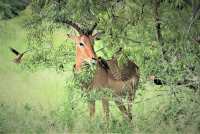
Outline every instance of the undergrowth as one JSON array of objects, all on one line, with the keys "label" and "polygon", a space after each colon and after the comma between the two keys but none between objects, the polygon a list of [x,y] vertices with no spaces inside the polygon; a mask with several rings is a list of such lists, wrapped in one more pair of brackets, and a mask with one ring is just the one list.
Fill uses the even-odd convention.
[{"label": "undergrowth", "polygon": [[[9,45],[22,50],[28,47],[25,38],[25,32],[23,28],[19,27],[21,18],[16,18],[10,21],[0,23],[0,31],[1,55],[0,60],[1,64],[0,71],[0,90],[1,94],[0,109],[0,133],[5,134],[14,133],[19,134],[36,133],[40,134],[47,133],[119,133],[127,134],[129,133],[148,134],[150,133],[155,134],[196,134],[200,132],[200,108],[199,91],[194,91],[184,86],[175,86],[170,84],[181,77],[186,77],[181,75],[180,65],[185,74],[189,74],[190,78],[198,82],[198,77],[192,77],[194,72],[199,72],[198,61],[191,56],[184,50],[184,57],[178,60],[176,59],[171,61],[170,64],[166,63],[160,64],[161,58],[157,51],[159,48],[155,42],[149,42],[157,47],[147,48],[147,43],[141,44],[142,47],[135,47],[132,54],[133,48],[128,46],[126,48],[131,50],[126,53],[131,53],[130,58],[134,58],[138,62],[142,72],[141,83],[137,92],[132,111],[134,116],[131,124],[124,120],[119,110],[118,110],[111,97],[110,106],[110,118],[108,122],[105,121],[100,100],[105,93],[98,93],[94,91],[89,99],[97,99],[96,117],[92,120],[89,119],[88,104],[87,106],[88,97],[84,93],[78,84],[84,81],[87,82],[93,78],[91,77],[86,78],[84,75],[78,83],[73,80],[71,70],[65,70],[71,67],[71,57],[75,58],[71,51],[75,48],[71,44],[63,40],[59,41],[48,40],[49,42],[58,45],[49,48],[49,43],[37,47],[41,48],[43,47],[46,49],[34,49],[30,55],[27,55],[27,59],[21,67],[11,63],[13,56],[8,52]],[[30,70],[37,68],[38,66],[48,68],[52,66],[63,69],[61,66],[62,63],[64,67],[64,71],[58,72],[66,76],[65,81],[50,70],[46,72],[43,70],[33,75],[33,72],[24,73],[25,65]],[[150,73],[155,73],[167,79],[171,83],[165,86],[156,86],[151,83],[147,82],[146,77]],[[186,61],[190,61],[197,67],[192,71],[187,71],[184,66]],[[173,59],[174,55],[167,54]],[[183,61],[183,63],[174,65],[174,64]],[[65,87],[61,84],[66,81]],[[200,48],[196,46],[195,52]],[[66,34],[62,30],[61,35]],[[68,44],[67,48],[65,50],[65,44]],[[111,54],[110,50],[105,54]],[[92,75],[85,70],[86,74]],[[56,36],[55,39],[60,38]],[[35,61],[34,59],[40,59]],[[194,75],[198,76],[198,73]]]}]

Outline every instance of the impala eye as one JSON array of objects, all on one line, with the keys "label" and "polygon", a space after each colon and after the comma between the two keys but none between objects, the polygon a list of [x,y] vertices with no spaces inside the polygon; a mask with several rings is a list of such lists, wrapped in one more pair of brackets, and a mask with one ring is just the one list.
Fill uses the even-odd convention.
[{"label": "impala eye", "polygon": [[78,44],[82,47],[85,45],[82,43]]}]

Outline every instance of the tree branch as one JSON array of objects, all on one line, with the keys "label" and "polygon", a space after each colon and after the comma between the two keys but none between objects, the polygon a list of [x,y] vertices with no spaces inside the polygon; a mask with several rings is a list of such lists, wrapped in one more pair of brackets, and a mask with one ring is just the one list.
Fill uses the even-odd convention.
[{"label": "tree branch", "polygon": [[119,38],[123,39],[136,43],[143,43],[143,42],[131,39],[131,38],[120,36],[116,36]]}]

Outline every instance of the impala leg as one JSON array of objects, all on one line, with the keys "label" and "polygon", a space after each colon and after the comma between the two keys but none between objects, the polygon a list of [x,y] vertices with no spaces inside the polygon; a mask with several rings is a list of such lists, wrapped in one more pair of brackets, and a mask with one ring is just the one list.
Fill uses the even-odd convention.
[{"label": "impala leg", "polygon": [[102,99],[102,104],[105,118],[108,122],[109,119],[109,103],[108,98],[104,97]]},{"label": "impala leg", "polygon": [[88,103],[89,109],[90,114],[89,112],[90,116],[91,119],[94,118],[95,114],[95,101],[89,101]]},{"label": "impala leg", "polygon": [[128,96],[128,116],[131,121],[132,119],[132,111],[131,113],[132,109],[133,97],[133,92],[131,91],[129,91]]},{"label": "impala leg", "polygon": [[121,98],[117,97],[115,101],[115,102],[119,109],[123,114],[125,118],[128,118],[128,113],[126,108],[124,104],[123,103]]},{"label": "impala leg", "polygon": [[133,80],[132,88],[133,89],[128,92],[128,109],[129,119],[133,120],[132,119],[132,111],[131,113],[132,109],[132,104],[134,100],[136,91],[138,84],[138,80],[134,81]]}]

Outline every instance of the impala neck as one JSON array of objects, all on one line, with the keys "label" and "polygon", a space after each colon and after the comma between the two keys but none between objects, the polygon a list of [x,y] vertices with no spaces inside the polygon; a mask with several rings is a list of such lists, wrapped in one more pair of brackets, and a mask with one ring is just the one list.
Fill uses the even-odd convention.
[{"label": "impala neck", "polygon": [[81,65],[84,61],[81,57],[80,53],[79,51],[78,53],[76,49],[76,57],[75,62],[76,62],[75,67],[75,69],[79,71],[81,69]]},{"label": "impala neck", "polygon": [[78,49],[76,49],[76,56],[75,60],[76,64],[75,63],[75,68],[77,71],[81,71],[80,70],[82,66],[85,61],[90,61],[95,60],[91,58],[96,58],[96,54],[93,50],[93,53],[90,53],[86,54],[90,56],[89,57],[82,54],[80,50]]}]

